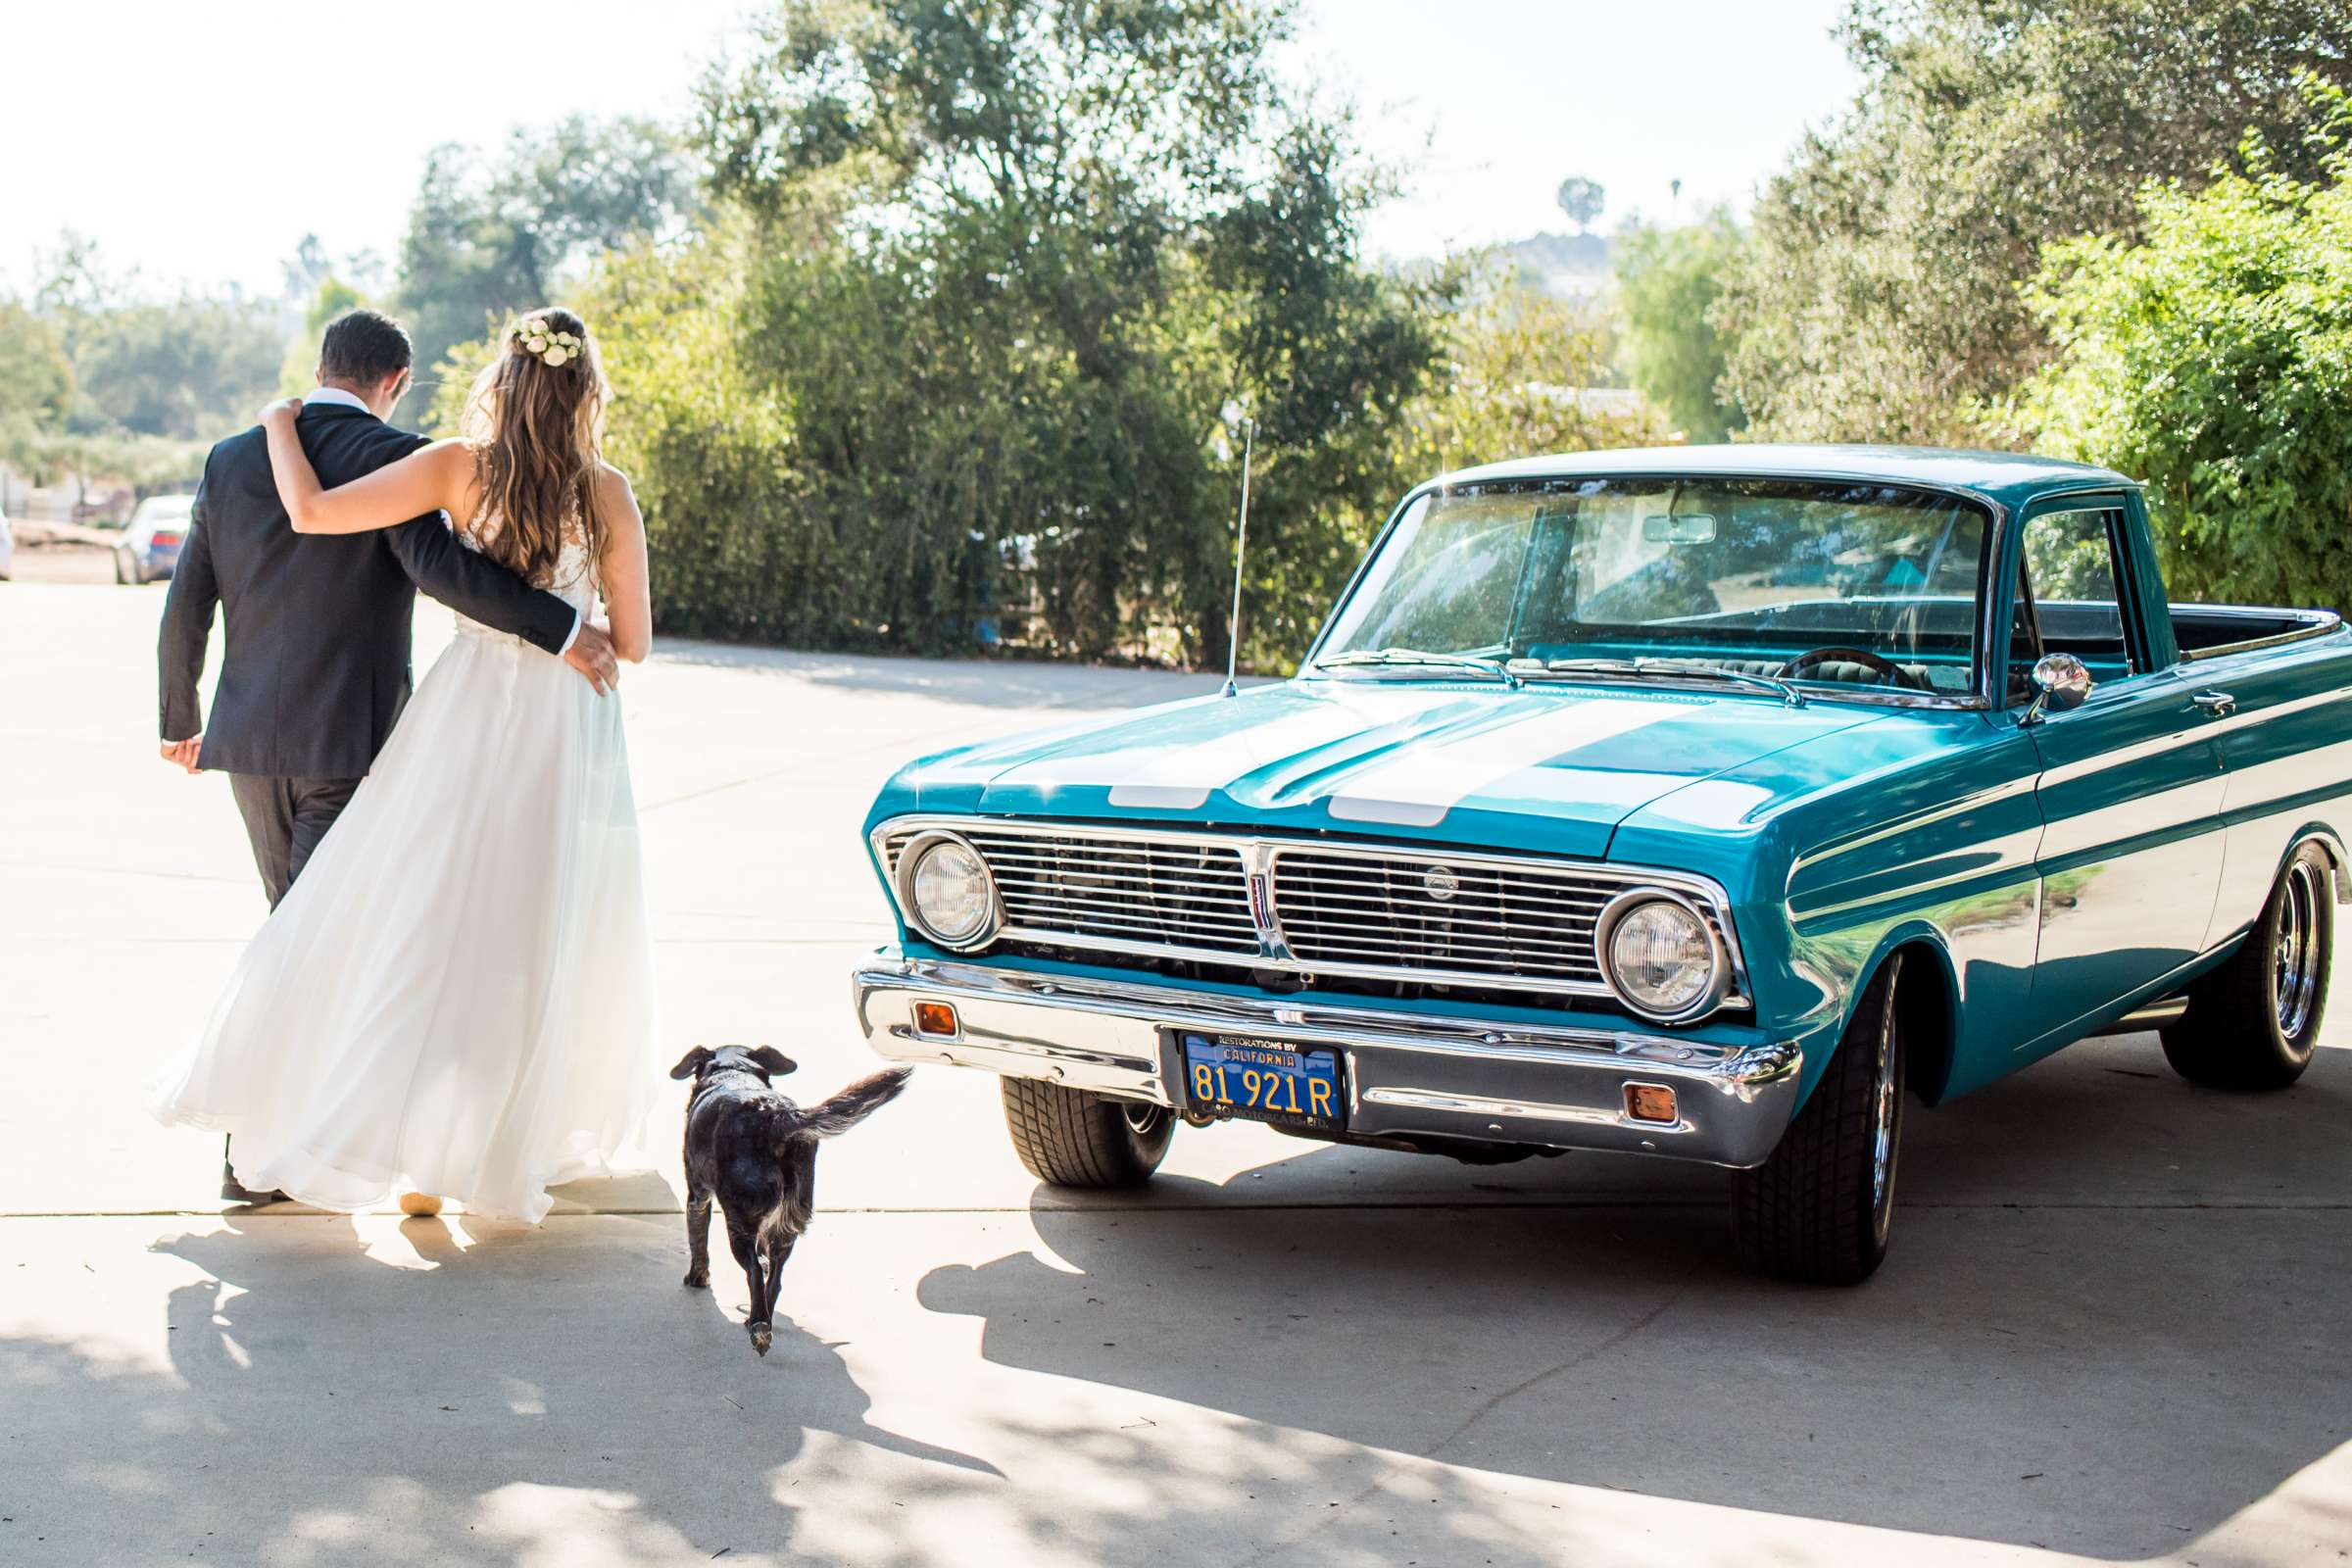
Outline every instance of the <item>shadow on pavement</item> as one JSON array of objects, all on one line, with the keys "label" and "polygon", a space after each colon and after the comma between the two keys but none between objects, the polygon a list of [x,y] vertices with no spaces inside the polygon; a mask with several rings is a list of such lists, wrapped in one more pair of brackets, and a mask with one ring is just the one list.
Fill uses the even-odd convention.
[{"label": "shadow on pavement", "polygon": [[665,1170],[656,1169],[590,1178],[550,1188],[558,1213],[595,1212],[609,1214],[638,1214],[681,1211],[682,1200]]},{"label": "shadow on pavement", "polygon": [[[942,1267],[937,1216],[866,1215],[852,1246],[797,1262],[772,1356],[750,1354],[736,1302],[679,1288],[684,1247],[675,1215],[561,1217],[542,1229],[429,1220],[368,1230],[321,1217],[236,1216],[158,1243],[172,1278],[164,1350],[117,1361],[106,1338],[0,1338],[0,1528],[10,1561],[397,1563],[814,1561],[918,1568],[979,1560],[1435,1565],[1626,1560],[1656,1528],[1697,1528],[1658,1503],[1723,1505],[1720,1560],[1791,1559],[1784,1521],[1829,1521],[2140,1560],[2181,1552],[2208,1567],[2258,1560],[2205,1538],[2344,1443],[2352,1056],[2328,1058],[2288,1096],[2211,1097],[2143,1071],[2147,1051],[2093,1046],[1913,1124],[1898,1250],[1861,1291],[1806,1291],[1744,1279],[1726,1260],[1718,1194],[1690,1181],[1670,1200],[1629,1201],[1625,1162],[1546,1161],[1505,1204],[1427,1208],[1246,1205],[1233,1193],[1276,1182],[1168,1182],[1145,1204],[1034,1202],[1026,1214]],[[2288,1495],[2295,1541],[2342,1542],[2352,1524],[2328,1498]],[[130,1287],[67,1263],[84,1299]],[[1360,1156],[1314,1148],[1268,1170]]]},{"label": "shadow on pavement", "polygon": [[[1579,1534],[1576,1523],[1545,1512],[1540,1531],[1494,1519],[1466,1476],[1399,1471],[1349,1446],[1212,1415],[1214,1442],[1171,1442],[1150,1415],[1047,1419],[1055,1402],[979,1396],[988,1441],[1016,1470],[877,1428],[837,1348],[785,1322],[765,1362],[749,1353],[738,1314],[675,1284],[682,1253],[673,1221],[592,1220],[601,1241],[569,1237],[561,1274],[546,1272],[534,1231],[483,1228],[466,1246],[438,1220],[402,1224],[415,1263],[371,1267],[345,1224],[314,1218],[248,1217],[234,1228],[158,1245],[212,1276],[172,1293],[169,1370],[116,1364],[58,1340],[0,1339],[0,1388],[43,1392],[39,1435],[15,1430],[0,1508],[28,1561],[105,1561],[685,1564],[856,1561],[862,1568],[947,1568],[1008,1551],[1007,1561],[1360,1564],[1367,1533],[1403,1563],[1544,1562]],[[1345,1516],[1353,1542],[1322,1538]]]},{"label": "shadow on pavement", "polygon": [[[154,1559],[258,1560],[270,1548],[333,1562],[361,1545],[368,1561],[511,1562],[525,1545],[563,1544],[604,1561],[707,1560],[724,1547],[741,1556],[791,1542],[801,1504],[769,1497],[761,1479],[822,1434],[870,1458],[872,1450],[1000,1480],[988,1462],[877,1428],[838,1350],[779,1316],[774,1348],[763,1362],[749,1350],[740,1313],[677,1283],[684,1250],[674,1221],[596,1221],[601,1239],[583,1250],[574,1225],[559,1270],[548,1267],[545,1232],[482,1223],[467,1238],[439,1220],[408,1220],[398,1230],[417,1256],[406,1266],[370,1266],[347,1221],[259,1214],[155,1246],[211,1276],[171,1293],[169,1375],[126,1372],[55,1341],[0,1340],[0,1387],[42,1388],[69,1417],[39,1434],[44,1448],[69,1466],[54,1491],[108,1496],[107,1540],[142,1542]],[[644,1333],[647,1300],[661,1305],[659,1338]],[[720,1540],[705,1543],[696,1521],[724,1520]],[[148,1560],[116,1549],[77,1560]],[[0,1512],[38,1513],[30,1496]],[[89,1394],[56,1402],[61,1387]]]},{"label": "shadow on pavement", "polygon": [[[1105,1383],[1453,1464],[1714,1504],[2132,1559],[2180,1550],[2352,1438],[2338,1348],[2352,1332],[2352,1306],[2341,1288],[2352,1223],[2342,1200],[2352,1159],[2352,1058],[2334,1055],[2284,1096],[2218,1097],[2141,1070],[2146,1053],[2102,1044],[1911,1123],[1899,1245],[1875,1280],[1853,1292],[1790,1287],[1742,1277],[1730,1262],[1718,1198],[1619,1207],[1627,1160],[1576,1155],[1543,1169],[1554,1205],[1431,1209],[1237,1208],[1196,1183],[1161,1182],[1137,1205],[1077,1208],[1042,1190],[1030,1213],[1046,1250],[930,1272],[917,1297],[927,1310],[981,1319],[987,1360]],[[1280,1165],[1362,1159],[1361,1152],[1320,1148]]]}]

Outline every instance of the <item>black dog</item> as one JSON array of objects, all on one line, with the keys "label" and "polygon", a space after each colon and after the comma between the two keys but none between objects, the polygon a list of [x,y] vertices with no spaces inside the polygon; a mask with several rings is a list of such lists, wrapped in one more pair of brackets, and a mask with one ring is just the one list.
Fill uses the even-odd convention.
[{"label": "black dog", "polygon": [[687,1114],[684,1147],[690,1267],[683,1284],[694,1289],[709,1287],[708,1234],[713,1196],[723,1211],[732,1252],[746,1273],[751,1295],[749,1329],[756,1350],[764,1357],[772,1342],[771,1320],[783,1267],[811,1219],[816,1141],[848,1130],[899,1094],[912,1070],[903,1066],[874,1073],[808,1110],[769,1086],[770,1077],[796,1071],[796,1063],[771,1047],[694,1048],[672,1070],[672,1079],[696,1079]]}]

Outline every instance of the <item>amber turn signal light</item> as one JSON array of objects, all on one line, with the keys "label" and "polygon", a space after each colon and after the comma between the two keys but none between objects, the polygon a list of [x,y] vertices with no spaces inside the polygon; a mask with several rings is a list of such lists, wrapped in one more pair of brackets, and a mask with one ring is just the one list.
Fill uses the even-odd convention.
[{"label": "amber turn signal light", "polygon": [[917,1033],[928,1036],[953,1037],[959,1032],[958,1018],[954,1004],[932,1001],[918,1001],[913,1004],[913,1020]]},{"label": "amber turn signal light", "polygon": [[1626,1114],[1633,1120],[1651,1123],[1672,1124],[1679,1120],[1675,1090],[1669,1087],[1646,1084],[1629,1083],[1624,1086]]}]

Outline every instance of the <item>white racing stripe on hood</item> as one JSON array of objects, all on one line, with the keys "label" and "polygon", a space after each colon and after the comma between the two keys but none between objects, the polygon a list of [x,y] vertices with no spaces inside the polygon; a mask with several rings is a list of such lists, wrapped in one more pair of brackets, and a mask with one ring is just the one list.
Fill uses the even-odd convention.
[{"label": "white racing stripe on hood", "polygon": [[1669,703],[1593,699],[1493,727],[1449,744],[1441,737],[1424,738],[1400,756],[1348,782],[1329,803],[1329,812],[1336,819],[1423,827],[1439,825],[1454,806],[1506,777],[1573,750],[1660,721],[1686,716],[1689,710]]},{"label": "white racing stripe on hood", "polygon": [[1390,690],[1336,693],[1302,710],[1295,707],[1274,710],[1257,722],[1197,744],[1159,749],[1141,759],[1131,750],[1100,759],[1106,770],[1115,772],[1107,800],[1112,807],[1146,809],[1195,809],[1205,804],[1211,791],[1228,788],[1247,775],[1275,762],[1374,728],[1410,718],[1459,694]]}]

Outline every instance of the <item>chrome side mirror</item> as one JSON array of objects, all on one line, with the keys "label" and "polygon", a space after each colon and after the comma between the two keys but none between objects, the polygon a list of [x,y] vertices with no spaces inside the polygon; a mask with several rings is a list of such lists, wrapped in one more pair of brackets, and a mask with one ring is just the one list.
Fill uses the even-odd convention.
[{"label": "chrome side mirror", "polygon": [[2046,712],[2065,712],[2081,707],[2092,691],[2094,683],[2083,662],[2070,653],[2049,653],[2040,658],[2033,667],[2031,679],[2037,694],[2024,716],[2023,723],[2034,723]]}]

